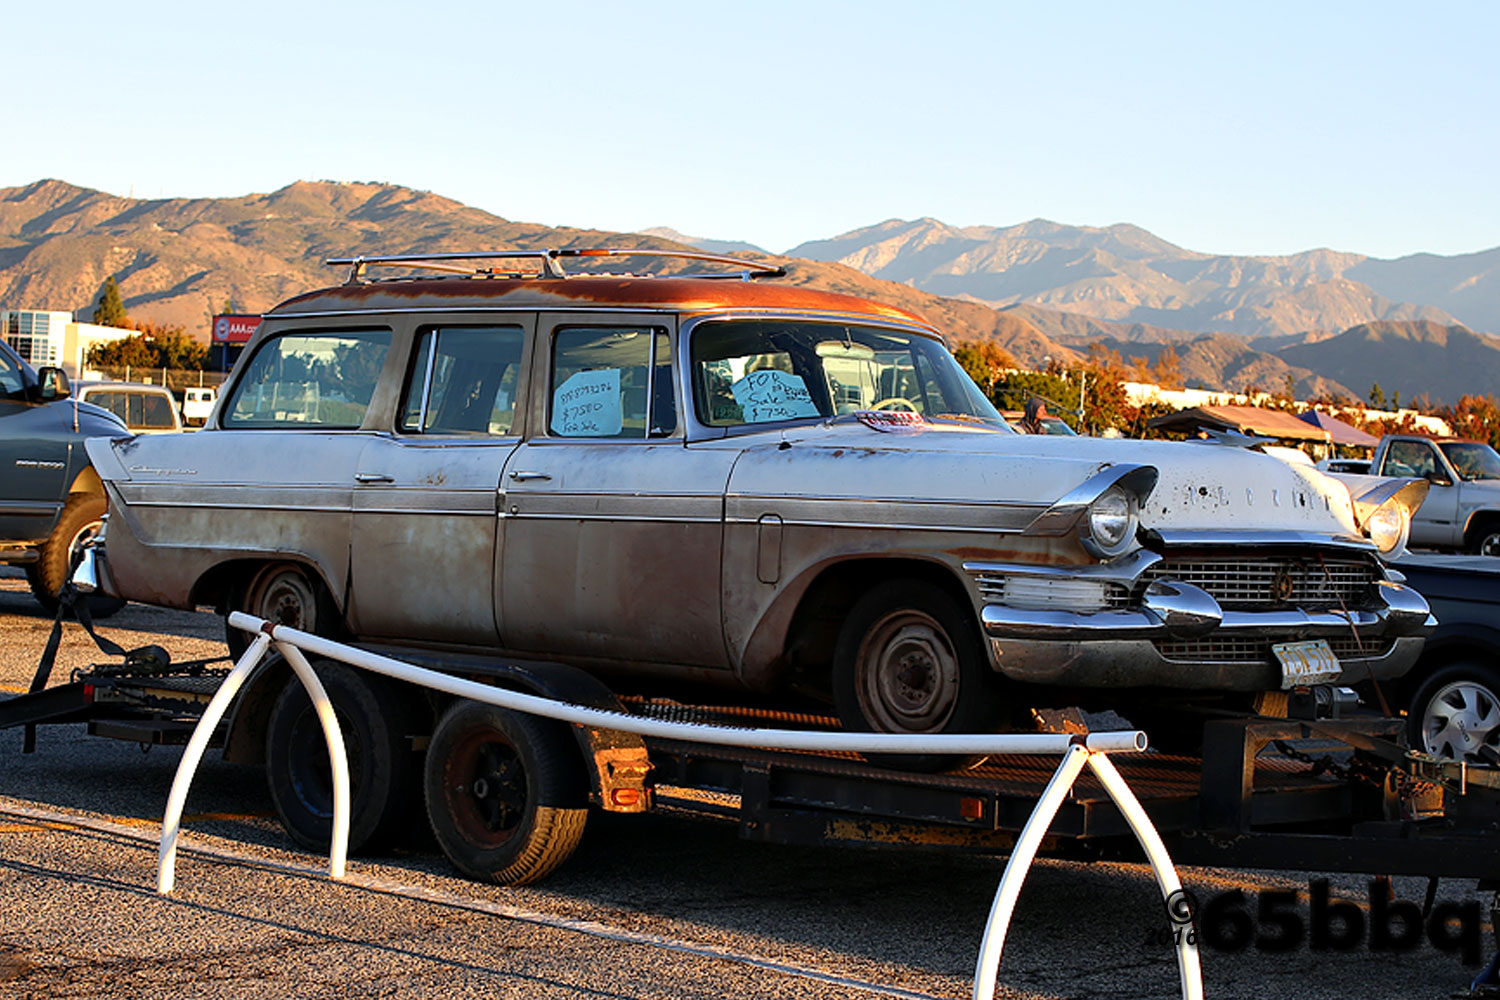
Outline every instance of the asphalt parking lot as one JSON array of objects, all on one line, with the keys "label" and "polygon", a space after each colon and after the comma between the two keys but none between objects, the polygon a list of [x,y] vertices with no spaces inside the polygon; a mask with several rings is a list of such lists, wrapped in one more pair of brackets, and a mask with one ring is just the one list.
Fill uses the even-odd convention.
[{"label": "asphalt parking lot", "polygon": [[[577,856],[541,885],[517,889],[480,885],[455,876],[442,856],[423,846],[351,862],[349,879],[333,883],[321,873],[325,860],[296,850],[277,825],[259,772],[208,757],[188,801],[187,837],[171,898],[155,894],[157,830],[180,751],[89,738],[80,725],[43,728],[35,754],[23,755],[20,731],[0,733],[0,997],[776,997],[968,997],[980,934],[1004,859],[948,854],[797,848],[740,841],[734,826],[668,816],[595,816]],[[1003,998],[1176,996],[1177,974],[1158,894],[1145,866],[1042,861],[1027,880],[1000,974]],[[1446,997],[1478,971],[1425,941],[1407,951],[1376,952],[1364,940],[1346,950],[1202,951],[1208,997]],[[25,689],[50,627],[14,571],[0,571],[0,697]],[[180,661],[222,650],[218,618],[132,606],[102,625],[122,646],[161,643]],[[1273,890],[1302,889],[1296,912],[1307,915],[1308,876],[1189,869],[1182,880],[1202,900],[1239,888],[1253,901]],[[69,626],[53,683],[100,658],[79,628]],[[1478,900],[1473,881],[1444,880],[1439,900]],[[1332,891],[1345,899],[1364,900],[1365,879],[1336,875]],[[1397,879],[1396,897],[1421,900],[1423,880]],[[1488,923],[1482,928],[1485,960],[1491,953]]]}]

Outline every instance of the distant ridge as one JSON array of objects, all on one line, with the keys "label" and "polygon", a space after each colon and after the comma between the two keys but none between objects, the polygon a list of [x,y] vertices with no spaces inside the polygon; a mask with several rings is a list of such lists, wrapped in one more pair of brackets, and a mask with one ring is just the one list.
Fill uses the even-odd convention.
[{"label": "distant ridge", "polygon": [[[784,263],[790,283],[868,297],[924,316],[953,341],[992,339],[1029,367],[1076,363],[1093,343],[1150,363],[1172,344],[1183,378],[1213,390],[1282,389],[1288,374],[1304,396],[1341,388],[1363,397],[1373,380],[1408,399],[1422,392],[1446,401],[1460,394],[1497,391],[1494,341],[1471,333],[1449,319],[1354,323],[1347,334],[1313,329],[1248,345],[1239,337],[1202,333],[1188,322],[1205,308],[1184,291],[1179,309],[1163,298],[1144,310],[1161,320],[1114,320],[1097,313],[1121,311],[1114,293],[1173,268],[1183,289],[1211,285],[1240,288],[1246,315],[1304,310],[1312,293],[1358,283],[1334,276],[1371,263],[1368,259],[1319,251],[1291,258],[1217,258],[1182,250],[1133,225],[1090,229],[1037,220],[1014,227],[953,229],[931,219],[885,223],[813,245],[810,252],[856,257],[861,265],[774,256],[748,243],[692,238],[668,229],[621,233],[514,222],[430,192],[383,183],[296,182],[274,192],[219,199],[128,199],[51,180],[0,190],[0,307],[57,309],[89,315],[107,275],[117,276],[130,314],[206,337],[209,316],[227,305],[255,313],[291,296],[342,279],[321,261],[339,255],[601,245],[684,247],[753,254]],[[943,272],[956,283],[954,249],[966,242],[963,266],[992,284],[1054,274],[1068,281],[1039,296],[1049,302],[1017,301],[998,309],[970,293],[939,295],[917,282],[921,274]],[[1472,287],[1484,287],[1496,253],[1417,261],[1430,287],[1448,287],[1473,270]],[[1284,303],[1269,284],[1252,293],[1251,274],[1285,276]],[[1099,293],[1062,308],[1051,303],[1088,287]],[[1379,280],[1421,282],[1398,267]],[[682,270],[684,264],[664,261],[646,264],[653,271]],[[997,270],[1007,253],[1013,275]]]}]

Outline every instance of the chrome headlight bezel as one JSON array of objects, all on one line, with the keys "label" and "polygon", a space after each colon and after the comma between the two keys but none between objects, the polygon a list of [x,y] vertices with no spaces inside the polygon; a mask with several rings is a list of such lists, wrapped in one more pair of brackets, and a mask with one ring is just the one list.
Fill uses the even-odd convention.
[{"label": "chrome headlight bezel", "polygon": [[1405,505],[1393,499],[1382,504],[1367,516],[1362,527],[1365,534],[1376,547],[1381,556],[1388,559],[1395,558],[1404,552],[1410,534],[1411,514]]},{"label": "chrome headlight bezel", "polygon": [[1102,559],[1114,558],[1124,553],[1135,543],[1139,519],[1136,495],[1116,485],[1108,489],[1088,505],[1081,520],[1083,546],[1093,555]]}]

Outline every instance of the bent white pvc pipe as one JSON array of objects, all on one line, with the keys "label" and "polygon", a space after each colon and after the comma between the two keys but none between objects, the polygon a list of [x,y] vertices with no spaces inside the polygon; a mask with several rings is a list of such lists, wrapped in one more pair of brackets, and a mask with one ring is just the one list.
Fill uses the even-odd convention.
[{"label": "bent white pvc pipe", "polygon": [[329,869],[331,878],[341,879],[345,872],[351,808],[350,782],[346,751],[336,714],[321,682],[301,651],[289,643],[277,641],[276,645],[308,692],[323,729],[329,755],[333,789],[333,822],[331,836]]},{"label": "bent white pvc pipe", "polygon": [[317,655],[329,657],[391,677],[466,698],[574,724],[605,728],[650,737],[742,747],[871,753],[925,753],[1059,755],[1075,745],[1106,752],[1137,752],[1146,749],[1146,735],[1138,730],[1087,734],[905,734],[826,732],[729,727],[646,719],[632,715],[586,708],[462,679],[345,645],[281,625],[272,626],[262,620],[237,611],[229,616],[229,625],[255,633],[268,626],[277,642],[288,642]]},{"label": "bent white pvc pipe", "polygon": [[1084,747],[1076,745],[1069,748],[1040,797],[1012,850],[995,895],[982,939],[974,977],[973,1000],[992,1000],[995,993],[998,968],[1009,924],[1018,896],[1039,846],[1064,799],[1091,754]]},{"label": "bent white pvc pipe", "polygon": [[248,675],[259,662],[271,641],[269,634],[261,633],[256,636],[239,661],[220,685],[195,728],[177,768],[164,815],[159,851],[157,890],[159,894],[170,894],[175,883],[175,861],[182,814],[190,786],[207,745],[219,722]]},{"label": "bent white pvc pipe", "polygon": [[[1181,883],[1166,848],[1148,815],[1112,762],[1104,754],[1089,754],[1087,762],[1131,827],[1146,853],[1162,894],[1164,904],[1170,905],[1173,894],[1181,892]],[[1197,946],[1194,923],[1189,913],[1189,923],[1177,926],[1175,946],[1178,962],[1181,994],[1185,1000],[1202,1000],[1203,992],[1200,958]]]}]

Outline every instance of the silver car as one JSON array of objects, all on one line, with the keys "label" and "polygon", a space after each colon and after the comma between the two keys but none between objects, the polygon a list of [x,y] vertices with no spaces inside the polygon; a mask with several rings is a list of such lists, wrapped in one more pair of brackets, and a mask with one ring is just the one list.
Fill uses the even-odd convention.
[{"label": "silver car", "polygon": [[[913,314],[854,298],[774,282],[779,271],[731,257],[744,274],[652,277],[562,273],[565,260],[620,251],[530,251],[499,267],[477,255],[350,260],[349,282],[292,299],[269,312],[200,434],[90,442],[89,452],[110,496],[104,583],[120,597],[178,607],[214,605],[349,639],[560,660],[610,678],[618,687],[672,691],[699,684],[830,699],[847,726],[899,732],[972,731],[1021,724],[1028,705],[1165,689],[1242,698],[1309,684],[1398,676],[1415,661],[1430,616],[1424,600],[1389,575],[1380,556],[1399,551],[1425,484],[1383,480],[1355,495],[1339,480],[1240,446],[1016,435],[954,361],[938,332]],[[441,274],[369,280],[370,265],[441,269]]]}]

